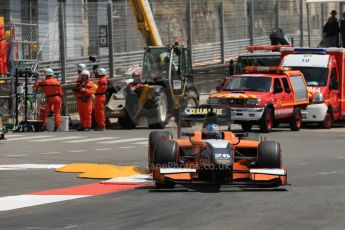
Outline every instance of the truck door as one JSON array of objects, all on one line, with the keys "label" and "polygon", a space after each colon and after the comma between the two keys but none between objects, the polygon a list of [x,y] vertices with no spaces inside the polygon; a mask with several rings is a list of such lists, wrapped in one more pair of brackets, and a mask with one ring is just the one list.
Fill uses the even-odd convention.
[{"label": "truck door", "polygon": [[328,104],[332,107],[333,117],[335,119],[340,119],[341,113],[340,109],[340,105],[339,96],[340,98],[339,82],[337,78],[337,69],[334,67],[333,67],[330,74],[329,87],[329,96],[324,98],[329,98],[329,102],[326,104]]},{"label": "truck door", "polygon": [[284,113],[282,104],[284,100],[285,95],[284,92],[281,82],[280,77],[279,79],[278,77],[274,79],[273,88],[273,95],[274,93],[273,103],[275,111],[274,112],[275,119],[279,119],[284,117]]},{"label": "truck door", "polygon": [[190,60],[188,50],[180,46],[177,46],[172,49],[171,54],[172,57],[170,65],[169,81],[170,81],[172,95],[177,96],[183,96],[185,91],[187,80],[189,76],[192,77]]},{"label": "truck door", "polygon": [[294,95],[292,91],[291,86],[286,76],[285,76],[280,80],[282,80],[284,91],[282,96],[283,102],[282,100],[282,105],[284,113],[283,112],[282,116],[286,117],[292,114],[293,110],[294,99]]}]

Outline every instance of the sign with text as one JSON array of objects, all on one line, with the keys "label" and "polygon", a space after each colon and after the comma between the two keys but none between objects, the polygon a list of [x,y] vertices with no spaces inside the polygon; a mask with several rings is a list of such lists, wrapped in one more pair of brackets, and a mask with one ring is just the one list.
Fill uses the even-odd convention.
[{"label": "sign with text", "polygon": [[99,25],[99,47],[108,47],[108,30],[107,25]]}]

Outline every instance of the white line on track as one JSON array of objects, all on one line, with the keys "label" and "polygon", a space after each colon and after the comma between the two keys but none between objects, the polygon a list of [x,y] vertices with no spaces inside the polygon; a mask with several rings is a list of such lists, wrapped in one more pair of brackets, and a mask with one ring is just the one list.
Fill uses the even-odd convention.
[{"label": "white line on track", "polygon": [[70,136],[66,137],[57,137],[44,139],[34,140],[29,140],[29,142],[52,142],[64,140],[77,139],[84,138],[86,137],[80,136]]},{"label": "white line on track", "polygon": [[86,152],[89,150],[71,150],[67,152],[75,153],[82,152]]},{"label": "white line on track", "polygon": [[337,174],[337,172],[335,171],[330,171],[328,172],[319,172],[318,174],[324,175]]},{"label": "white line on track", "polygon": [[95,149],[95,151],[105,151],[112,150],[112,148],[104,148],[100,149]]},{"label": "white line on track", "polygon": [[19,157],[26,156],[29,154],[14,154],[10,155],[5,155],[8,157]]},{"label": "white line on track", "polygon": [[38,154],[45,155],[52,155],[61,153],[59,152],[46,152],[44,153],[40,153]]},{"label": "white line on track", "polygon": [[123,143],[128,142],[132,142],[139,141],[148,140],[148,138],[127,138],[129,139],[125,139],[110,141],[99,142],[97,143],[108,144]]},{"label": "white line on track", "polygon": [[134,148],[134,146],[124,146],[122,147],[118,147],[122,149],[127,149]]},{"label": "white line on track", "polygon": [[8,141],[12,141],[27,140],[34,139],[47,138],[54,137],[52,136],[41,135],[39,136],[31,136],[21,137],[9,139],[8,138],[7,143]]},{"label": "white line on track", "polygon": [[6,133],[6,138],[10,138],[14,137],[12,138],[17,137],[21,137],[25,135],[13,134],[9,134],[7,135]]},{"label": "white line on track", "polygon": [[343,156],[339,157],[336,158],[338,159],[345,159],[345,157]]},{"label": "white line on track", "polygon": [[54,169],[59,168],[64,166],[66,165],[60,164],[10,164],[8,165],[0,165],[0,171],[3,170],[19,170],[36,169]]},{"label": "white line on track", "polygon": [[143,142],[138,142],[132,144],[139,145],[144,145],[148,144],[148,141],[141,141]]},{"label": "white line on track", "polygon": [[114,139],[118,139],[121,137],[101,137],[97,138],[88,138],[80,140],[76,140],[64,141],[64,143],[83,143],[85,142],[100,141]]}]

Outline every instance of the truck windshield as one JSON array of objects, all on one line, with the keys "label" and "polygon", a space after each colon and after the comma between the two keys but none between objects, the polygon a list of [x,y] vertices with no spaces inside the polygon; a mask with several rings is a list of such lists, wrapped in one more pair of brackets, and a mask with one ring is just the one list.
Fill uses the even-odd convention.
[{"label": "truck windshield", "polygon": [[244,72],[244,68],[247,66],[279,66],[280,62],[280,55],[260,55],[256,56],[240,56],[237,61],[236,75],[237,74],[243,74]]},{"label": "truck windshield", "polygon": [[328,77],[328,68],[314,67],[293,67],[292,66],[293,70],[298,70],[302,72],[304,76],[307,86],[326,86]]},{"label": "truck windshield", "polygon": [[226,91],[252,91],[265,92],[269,92],[270,90],[271,82],[271,78],[267,77],[244,76],[243,76],[241,77],[236,77],[227,83],[223,90]]}]

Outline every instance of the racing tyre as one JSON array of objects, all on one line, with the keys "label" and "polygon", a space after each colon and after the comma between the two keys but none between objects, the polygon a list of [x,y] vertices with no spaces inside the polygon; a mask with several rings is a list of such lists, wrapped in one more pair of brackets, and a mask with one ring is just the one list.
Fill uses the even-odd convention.
[{"label": "racing tyre", "polygon": [[167,131],[152,131],[149,136],[149,141],[148,156],[149,168],[151,169],[154,165],[153,166],[154,158],[154,153],[156,149],[157,143],[158,143],[163,139],[168,140],[173,138],[171,132]]},{"label": "racing tyre", "polygon": [[302,118],[301,109],[299,108],[294,108],[293,113],[293,115],[290,120],[290,129],[293,131],[299,131],[301,127],[302,122]]},{"label": "racing tyre", "polygon": [[259,144],[258,149],[258,159],[257,163],[258,167],[263,168],[281,168],[282,164],[281,157],[281,147],[279,142],[275,141],[264,141]]},{"label": "racing tyre", "polygon": [[248,123],[241,123],[241,128],[242,126],[243,131],[248,132],[250,132],[252,128],[252,124]]},{"label": "racing tyre", "polygon": [[333,123],[333,116],[331,112],[329,111],[327,111],[327,113],[325,117],[324,122],[323,120],[320,124],[320,128],[326,129],[330,129],[332,127]]},{"label": "racing tyre", "polygon": [[175,167],[177,163],[178,151],[178,146],[176,142],[171,140],[162,139],[158,141],[157,141],[156,145],[155,150],[153,153],[153,164],[157,165],[161,167]]},{"label": "racing tyre", "polygon": [[268,133],[272,130],[274,119],[272,111],[270,108],[266,108],[264,112],[259,125],[260,127],[260,132],[264,133]]},{"label": "racing tyre", "polygon": [[134,122],[133,121],[127,111],[126,112],[126,113],[124,117],[118,118],[118,124],[119,124],[121,128],[126,129],[134,129],[136,127],[136,123]]},{"label": "racing tyre", "polygon": [[264,141],[263,140],[262,135],[258,133],[249,132],[247,137],[243,137],[240,139],[245,140],[252,140],[260,142]]},{"label": "racing tyre", "polygon": [[155,101],[153,108],[149,108],[147,117],[150,129],[164,129],[164,128],[167,123],[169,119],[168,109],[168,105],[166,93],[164,91],[160,91],[162,92],[157,93],[153,96],[153,100]]}]

